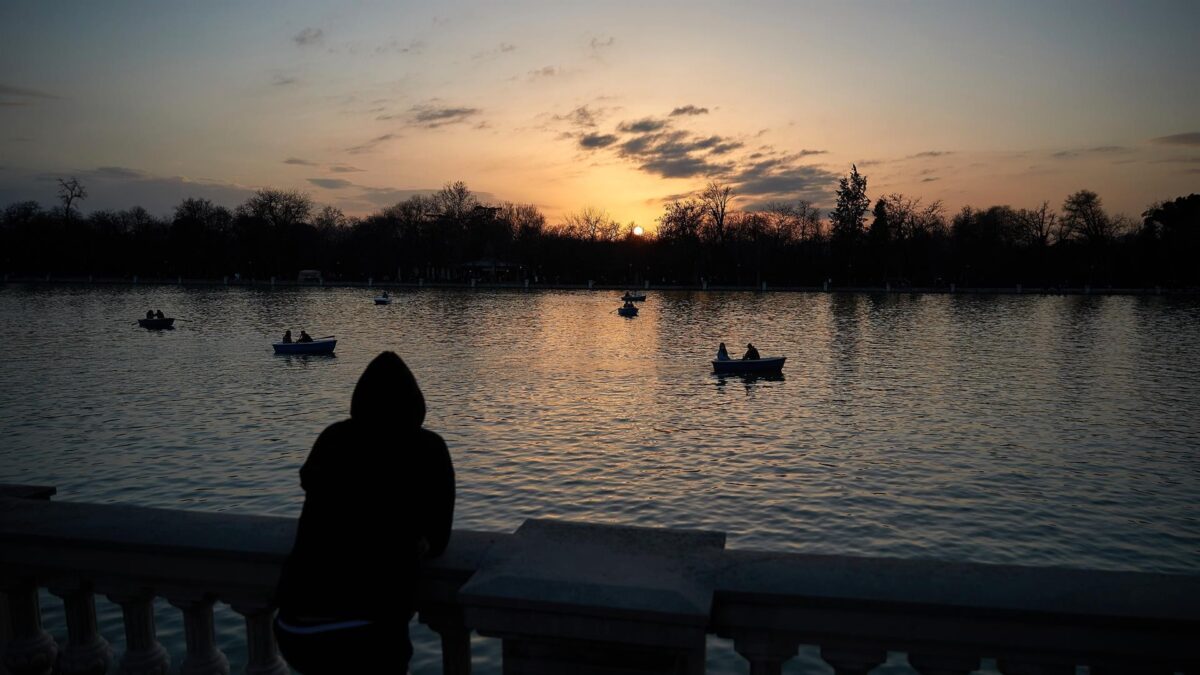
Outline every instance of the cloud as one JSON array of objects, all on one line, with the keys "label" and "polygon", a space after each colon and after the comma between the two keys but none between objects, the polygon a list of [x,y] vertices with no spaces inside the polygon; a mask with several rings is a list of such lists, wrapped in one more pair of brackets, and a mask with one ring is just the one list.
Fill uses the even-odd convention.
[{"label": "cloud", "polygon": [[300,81],[293,76],[280,74],[277,74],[273,76],[271,83],[274,86],[287,86],[296,84]]},{"label": "cloud", "polygon": [[640,120],[623,122],[618,125],[618,130],[623,132],[632,133],[643,133],[657,131],[666,127],[668,123],[664,120],[658,120],[651,118],[645,118]]},{"label": "cloud", "polygon": [[593,37],[590,41],[590,46],[592,50],[599,50],[608,48],[613,46],[615,42],[615,37],[611,36],[604,39]]},{"label": "cloud", "polygon": [[[436,189],[401,189],[360,186],[363,191],[358,198],[377,206],[390,206],[415,196],[431,196],[440,191]],[[480,202],[485,204],[498,202],[496,196],[489,192],[471,191]]]},{"label": "cloud", "polygon": [[327,189],[341,189],[354,186],[354,184],[350,181],[342,179],[324,178],[308,178],[308,182],[319,187]]},{"label": "cloud", "polygon": [[323,30],[318,28],[306,27],[293,37],[293,41],[298,45],[303,46],[314,45],[320,43],[323,37]]},{"label": "cloud", "polygon": [[428,104],[421,104],[410,108],[410,119],[413,124],[430,128],[437,128],[442,126],[465,122],[470,118],[479,114],[481,110],[477,108],[467,107],[453,107]]},{"label": "cloud", "polygon": [[603,108],[593,109],[585,105],[576,108],[569,113],[562,115],[555,115],[551,118],[556,121],[566,121],[577,127],[586,127],[591,128],[596,126],[607,110]]},{"label": "cloud", "polygon": [[700,107],[689,104],[684,106],[674,108],[669,115],[673,117],[684,115],[691,116],[707,114],[709,112],[708,108]]},{"label": "cloud", "polygon": [[341,164],[338,164],[329,166],[328,170],[333,173],[346,173],[363,172],[364,170],[353,166]]},{"label": "cloud", "polygon": [[497,47],[472,54],[472,60],[481,60],[494,58],[502,55],[516,51],[517,47],[511,43],[501,42]]},{"label": "cloud", "polygon": [[528,72],[528,77],[532,79],[548,78],[564,74],[561,69],[551,65],[547,65],[539,69],[532,70]]},{"label": "cloud", "polygon": [[373,51],[376,55],[389,53],[406,54],[418,54],[423,52],[425,48],[425,43],[419,40],[413,40],[406,43],[402,43],[394,39],[376,47]]},{"label": "cloud", "polygon": [[[1150,141],[1150,143],[1172,145],[1182,145],[1195,146],[1200,145],[1200,132],[1188,132],[1155,138]],[[2,93],[2,88],[0,88],[0,93]]]},{"label": "cloud", "polygon": [[313,162],[304,159],[292,157],[283,161],[283,163],[291,165],[308,166],[317,166],[317,164]]},{"label": "cloud", "polygon": [[13,107],[30,105],[39,100],[48,100],[59,99],[56,95],[35,89],[2,84],[0,84],[0,106]]},{"label": "cloud", "polygon": [[611,134],[606,134],[602,135],[593,133],[582,136],[579,140],[580,147],[587,149],[595,149],[607,147],[618,141],[618,137]]},{"label": "cloud", "polygon": [[347,152],[354,154],[361,154],[372,150],[381,143],[400,138],[399,134],[389,133],[371,139],[361,144],[347,148]]},{"label": "cloud", "polygon": [[904,157],[904,159],[933,158],[953,154],[953,151],[944,151],[933,150],[929,151],[925,151]]},{"label": "cloud", "polygon": [[838,176],[820,167],[810,165],[772,166],[762,170],[752,167],[741,170],[729,178],[735,187],[735,192],[743,195],[761,197],[803,199],[815,202],[820,202],[831,194]]},{"label": "cloud", "polygon": [[921,182],[925,183],[938,181],[941,178],[937,177],[925,177],[927,178],[923,178]]},{"label": "cloud", "polygon": [[251,187],[218,181],[177,176],[154,175],[134,168],[114,166],[106,166],[90,169],[41,174],[4,172],[0,185],[0,204],[33,199],[50,206],[57,202],[57,178],[76,177],[86,186],[88,197],[81,206],[87,211],[112,209],[121,210],[140,205],[156,215],[169,215],[182,200],[190,197],[207,199],[224,206],[233,207],[243,202],[255,192]]},{"label": "cloud", "polygon": [[1059,151],[1051,154],[1051,157],[1058,159],[1068,159],[1078,157],[1087,154],[1109,154],[1130,152],[1131,149],[1121,146],[1100,146],[1091,148]]}]

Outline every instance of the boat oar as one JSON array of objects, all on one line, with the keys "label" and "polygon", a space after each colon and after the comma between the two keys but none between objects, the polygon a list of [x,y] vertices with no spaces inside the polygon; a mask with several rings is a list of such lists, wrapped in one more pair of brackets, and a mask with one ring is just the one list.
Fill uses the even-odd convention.
[{"label": "boat oar", "polygon": [[318,338],[314,338],[314,340],[318,340],[331,339],[335,337],[334,335],[329,335],[331,336],[326,336]]}]

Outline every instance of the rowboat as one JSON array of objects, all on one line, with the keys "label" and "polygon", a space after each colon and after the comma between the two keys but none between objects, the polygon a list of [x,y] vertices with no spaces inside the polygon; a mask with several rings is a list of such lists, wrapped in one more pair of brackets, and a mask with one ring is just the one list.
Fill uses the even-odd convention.
[{"label": "rowboat", "polygon": [[635,306],[624,306],[617,309],[617,313],[622,316],[628,317],[632,317],[637,316],[639,309]]},{"label": "rowboat", "polygon": [[149,329],[169,329],[173,328],[174,318],[154,318],[150,319],[138,319],[138,326]]},{"label": "rowboat", "polygon": [[787,357],[768,357],[757,359],[725,360],[712,360],[714,373],[723,374],[780,374]]},{"label": "rowboat", "polygon": [[374,304],[379,305],[388,305],[392,301],[390,297],[381,296],[374,298]]},{"label": "rowboat", "polygon": [[646,294],[635,294],[628,292],[626,292],[621,299],[628,302],[631,301],[646,301]]},{"label": "rowboat", "polygon": [[277,354],[332,354],[337,343],[337,340],[332,338],[323,338],[321,339],[316,339],[311,342],[295,342],[287,343],[281,342],[273,343],[274,352]]}]

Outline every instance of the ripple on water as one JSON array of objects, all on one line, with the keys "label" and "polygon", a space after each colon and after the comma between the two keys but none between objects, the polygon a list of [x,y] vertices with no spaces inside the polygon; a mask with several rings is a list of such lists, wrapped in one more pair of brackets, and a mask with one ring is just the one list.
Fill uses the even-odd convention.
[{"label": "ripple on water", "polygon": [[[390,307],[370,305],[371,291],[333,288],[292,290],[24,287],[0,287],[0,337],[7,349],[0,375],[0,481],[57,484],[62,499],[295,516],[302,503],[296,473],[320,429],[347,414],[351,389],[366,363],[382,349],[396,350],[410,363],[428,397],[428,426],[444,434],[454,456],[459,485],[455,527],[510,530],[530,516],[726,530],[732,547],[1195,573],[1200,559],[1200,461],[1200,301],[1153,297],[928,296],[653,292],[636,320],[616,319],[614,293],[399,291]],[[707,364],[720,341],[789,356],[784,378],[773,380],[713,376]],[[340,338],[335,358],[274,357],[268,344],[287,328]],[[176,331],[151,332],[131,325],[149,307],[160,307],[180,318]],[[226,608],[217,615],[222,644],[243,650],[241,620]],[[182,650],[178,612],[162,609],[161,633],[176,653]],[[437,645],[419,637],[413,671],[438,667]],[[715,639],[713,673],[745,669]],[[489,669],[499,658],[493,642],[478,643],[476,657]],[[119,616],[102,611],[105,634],[119,638]],[[62,614],[47,600],[48,622]]]}]

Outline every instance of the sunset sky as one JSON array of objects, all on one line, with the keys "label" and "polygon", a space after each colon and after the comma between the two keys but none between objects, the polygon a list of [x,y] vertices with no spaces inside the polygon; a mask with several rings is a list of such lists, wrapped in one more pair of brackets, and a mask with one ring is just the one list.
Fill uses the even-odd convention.
[{"label": "sunset sky", "polygon": [[1200,2],[668,2],[532,2],[348,3],[288,2],[4,2],[0,7],[0,205],[31,198],[50,204],[58,176],[76,176],[89,188],[84,210],[142,205],[162,215],[185,196],[203,196],[233,207],[258,186],[296,188],[358,216],[457,179],[491,200],[535,203],[554,221],[567,212],[595,205],[619,220],[653,227],[665,199],[690,193],[713,179],[733,185],[741,206],[803,197],[829,208],[837,178],[857,162],[873,199],[892,191],[944,202],[949,215],[962,206],[1059,204],[1070,191],[1097,190],[1111,211],[1137,215],[1150,203],[1200,190]]}]

